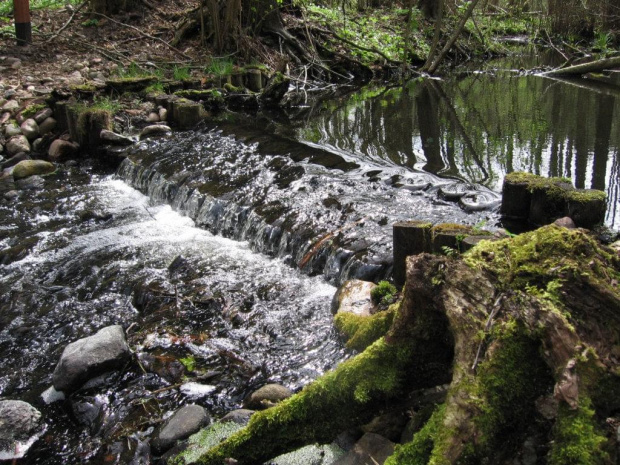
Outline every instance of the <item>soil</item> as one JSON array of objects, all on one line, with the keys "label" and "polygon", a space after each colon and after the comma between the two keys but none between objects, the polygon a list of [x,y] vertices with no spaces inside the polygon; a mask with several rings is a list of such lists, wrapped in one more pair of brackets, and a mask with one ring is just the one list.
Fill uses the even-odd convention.
[{"label": "soil", "polygon": [[[6,86],[24,86],[48,82],[65,83],[69,79],[73,85],[95,77],[107,77],[117,68],[135,63],[142,67],[171,71],[175,67],[190,67],[193,74],[199,75],[211,58],[210,49],[201,45],[199,31],[183,40],[177,48],[168,46],[181,22],[198,6],[198,2],[191,0],[143,0],[135,11],[122,13],[108,17],[89,12],[87,6],[68,6],[58,9],[35,10],[30,13],[33,30],[32,44],[27,46],[17,46],[14,39],[4,36],[0,46],[0,83]],[[0,28],[11,28],[13,23],[6,18],[0,18]],[[6,62],[9,57],[21,60],[21,64],[15,67]],[[79,70],[81,77],[70,75]],[[65,30],[59,31],[69,23]]]}]

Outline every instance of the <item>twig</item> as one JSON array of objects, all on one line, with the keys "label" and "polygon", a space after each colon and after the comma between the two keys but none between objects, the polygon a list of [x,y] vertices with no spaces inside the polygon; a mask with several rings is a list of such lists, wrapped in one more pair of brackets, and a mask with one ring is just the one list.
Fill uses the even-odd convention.
[{"label": "twig", "polygon": [[126,24],[109,17],[101,13],[94,12],[94,14],[98,15],[112,22],[131,29],[136,31],[145,37],[162,43],[172,50],[179,54],[185,58],[191,60],[192,58],[160,38],[150,35],[135,27],[131,25]]},{"label": "twig", "polygon": [[89,1],[85,1],[77,7],[67,22],[54,34],[45,41],[45,43],[49,43],[50,42],[61,34],[72,22],[77,14],[88,2]]},{"label": "twig", "polygon": [[175,389],[181,386],[183,384],[177,384],[173,385],[156,390],[151,392],[152,396],[154,394],[159,394],[159,393],[174,389]]},{"label": "twig", "polygon": [[555,45],[549,35],[546,29],[545,30],[545,34],[546,34],[549,45],[557,52],[562,55],[566,62],[562,67],[566,66],[570,61],[570,57],[569,57],[565,54],[557,47]]}]

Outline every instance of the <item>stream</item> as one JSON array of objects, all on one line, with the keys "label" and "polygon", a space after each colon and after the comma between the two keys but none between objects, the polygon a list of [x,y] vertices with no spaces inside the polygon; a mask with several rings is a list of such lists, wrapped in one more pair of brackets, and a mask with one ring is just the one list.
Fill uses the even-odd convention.
[{"label": "stream", "polygon": [[[47,429],[20,463],[138,463],[149,458],[147,443],[155,427],[172,411],[189,402],[201,404],[216,418],[239,406],[246,395],[270,381],[297,390],[349,356],[332,327],[331,301],[338,285],[351,277],[379,281],[391,273],[391,229],[394,222],[412,219],[501,227],[497,208],[503,175],[516,170],[571,178],[578,187],[604,189],[609,197],[606,225],[616,229],[620,226],[618,183],[618,102],[612,91],[594,84],[579,86],[521,73],[521,64],[506,62],[486,74],[464,72],[445,81],[416,80],[397,88],[371,88],[312,107],[299,119],[229,116],[224,120],[208,121],[193,131],[177,132],[169,138],[143,141],[128,149],[116,175],[87,160],[62,165],[41,190],[22,190],[16,200],[0,202],[0,351],[3,361],[0,377],[0,398],[25,400],[41,410]],[[87,384],[67,400],[50,402],[51,375],[65,345],[114,323],[122,325],[137,359],[122,371],[106,374]]]}]

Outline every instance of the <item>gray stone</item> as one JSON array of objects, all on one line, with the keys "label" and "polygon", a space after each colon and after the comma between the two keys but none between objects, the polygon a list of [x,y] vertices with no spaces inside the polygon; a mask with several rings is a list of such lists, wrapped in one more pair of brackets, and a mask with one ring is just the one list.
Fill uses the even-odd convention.
[{"label": "gray stone", "polygon": [[11,115],[11,113],[9,112],[4,112],[0,118],[0,125],[3,124],[4,124],[10,119]]},{"label": "gray stone", "polygon": [[16,181],[16,187],[22,190],[38,190],[43,188],[45,183],[44,179],[41,176],[35,175]]},{"label": "gray stone", "polygon": [[569,217],[563,217],[553,221],[555,225],[569,229],[574,229],[577,227],[576,226],[573,220]]},{"label": "gray stone", "polygon": [[32,144],[32,151],[36,153],[39,153],[41,150],[43,143],[43,138],[39,137],[40,138],[35,139]]},{"label": "gray stone", "polygon": [[4,132],[6,137],[9,138],[22,134],[21,128],[16,124],[12,122],[5,127],[5,128]]},{"label": "gray stone", "polygon": [[123,146],[130,145],[134,143],[134,141],[128,137],[116,133],[105,129],[100,132],[100,137],[103,142],[108,144],[115,145]]},{"label": "gray stone", "polygon": [[54,118],[50,117],[47,117],[39,126],[39,132],[41,136],[43,136],[47,134],[52,132],[56,127],[57,126],[57,122]]},{"label": "gray stone", "polygon": [[9,154],[12,155],[22,152],[30,153],[31,149],[30,144],[27,138],[23,135],[18,135],[20,136],[15,136],[10,139],[9,140],[6,145],[6,149]]},{"label": "gray stone", "polygon": [[19,109],[19,102],[16,100],[8,100],[2,107],[2,111],[7,111],[13,113],[18,109]]},{"label": "gray stone", "polygon": [[155,123],[160,121],[160,119],[159,114],[154,112],[150,112],[145,120],[150,123]]},{"label": "gray stone", "polygon": [[160,119],[160,121],[167,121],[168,111],[166,108],[160,108],[158,111],[158,115]]},{"label": "gray stone", "polygon": [[334,444],[327,445],[309,445],[301,448],[289,453],[281,455],[269,461],[269,465],[330,465],[339,458],[343,456],[345,452],[341,448]]},{"label": "gray stone", "polygon": [[18,191],[15,190],[11,190],[4,193],[4,198],[7,200],[12,200],[16,199],[19,195]]},{"label": "gray stone", "polygon": [[15,180],[21,179],[36,175],[43,175],[53,173],[56,169],[55,165],[49,162],[42,160],[24,160],[16,164],[13,169],[12,174]]},{"label": "gray stone", "polygon": [[31,160],[31,158],[27,153],[23,152],[16,154],[10,158],[6,160],[3,161],[1,165],[0,165],[2,169],[8,168],[14,166],[22,161],[27,160]]},{"label": "gray stone", "polygon": [[2,400],[0,403],[0,460],[9,460],[23,457],[25,453],[32,443],[37,439],[37,435],[41,432],[41,414],[36,408],[25,402],[17,400]]},{"label": "gray stone", "polygon": [[372,433],[366,433],[347,454],[334,462],[333,465],[350,465],[383,464],[388,457],[394,453],[394,443],[379,435]]},{"label": "gray stone", "polygon": [[255,412],[254,410],[244,409],[237,409],[228,413],[222,417],[219,421],[223,423],[226,422],[233,422],[242,425],[246,425],[249,421],[251,417]]},{"label": "gray stone", "polygon": [[48,158],[52,161],[62,161],[68,159],[77,155],[79,150],[79,146],[72,142],[60,139],[56,139],[58,140],[53,141],[48,150]]},{"label": "gray stone", "polygon": [[293,395],[291,390],[281,385],[275,384],[267,384],[251,394],[244,400],[244,407],[249,409],[258,410],[263,410],[271,407]]},{"label": "gray stone", "polygon": [[120,367],[130,355],[130,351],[126,341],[123,329],[120,325],[113,325],[102,329],[92,336],[80,339],[68,345],[64,350],[60,360],[53,374],[53,385],[56,390],[66,392],[74,391],[90,378],[107,371]]},{"label": "gray stone", "polygon": [[157,136],[161,136],[165,135],[170,134],[172,130],[169,126],[163,125],[151,125],[144,127],[140,134],[140,139]]},{"label": "gray stone", "polygon": [[376,286],[374,283],[360,280],[350,280],[341,285],[333,298],[331,308],[333,314],[340,313],[352,313],[361,316],[370,316],[373,312],[373,305],[371,301],[371,292]]},{"label": "gray stone", "polygon": [[30,118],[24,121],[21,125],[21,130],[24,135],[28,140],[32,140],[36,139],[39,135],[39,127],[37,123],[34,119]]},{"label": "gray stone", "polygon": [[152,443],[154,449],[160,453],[165,451],[174,445],[178,441],[186,438],[200,430],[204,426],[208,424],[210,420],[209,416],[203,407],[196,405],[186,405],[174,413],[165,423],[156,434],[155,438]]},{"label": "gray stone", "polygon": [[46,107],[35,114],[33,118],[39,125],[48,118],[52,117],[53,116],[53,112],[50,107]]}]

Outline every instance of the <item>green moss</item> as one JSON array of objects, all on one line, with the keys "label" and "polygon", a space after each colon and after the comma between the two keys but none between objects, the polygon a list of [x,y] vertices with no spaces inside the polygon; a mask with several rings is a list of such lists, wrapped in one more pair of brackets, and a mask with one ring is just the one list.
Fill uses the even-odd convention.
[{"label": "green moss", "polygon": [[189,438],[187,449],[179,455],[173,463],[179,464],[194,463],[199,457],[210,449],[240,430],[242,426],[234,422],[225,422],[223,423],[217,422],[212,425],[202,430]]},{"label": "green moss", "polygon": [[577,281],[591,286],[607,288],[617,294],[620,290],[620,262],[618,257],[601,247],[596,240],[580,230],[571,230],[550,225],[528,233],[499,241],[482,241],[475,247],[464,255],[464,261],[470,266],[491,272],[499,281],[505,287],[524,291],[547,300],[556,305],[564,300],[563,293],[565,283]]},{"label": "green moss", "polygon": [[385,465],[428,465],[434,446],[442,427],[442,423],[445,415],[445,405],[442,404],[436,408],[429,420],[425,424],[423,428],[414,435],[413,440],[404,445],[397,445],[394,454],[386,460]]},{"label": "green moss", "polygon": [[362,316],[351,313],[339,313],[335,316],[334,321],[335,326],[338,331],[343,334],[347,342],[346,344],[347,348],[359,351],[363,350],[381,337],[385,335],[391,326],[396,312],[396,306],[394,305],[387,310],[377,313],[371,316]]},{"label": "green moss", "polygon": [[606,202],[607,198],[607,195],[604,191],[591,189],[584,190],[571,190],[566,192],[566,199],[571,202],[579,203],[600,202]]},{"label": "green moss", "polygon": [[195,463],[219,465],[228,457],[233,457],[243,464],[261,463],[268,459],[306,444],[330,442],[339,432],[368,420],[377,406],[383,404],[386,399],[400,395],[404,375],[411,359],[411,348],[388,344],[381,338],[359,355],[341,364],[336,370],[325,375],[306,387],[302,391],[272,408],[253,415],[247,427],[211,449],[199,458]]},{"label": "green moss", "polygon": [[591,400],[586,397],[581,397],[578,409],[571,410],[567,404],[562,403],[559,408],[558,416],[553,431],[553,440],[549,457],[549,465],[592,465],[608,463],[609,457],[602,449],[602,445],[606,442],[606,438],[596,430],[594,419],[594,411],[591,407]]},{"label": "green moss", "polygon": [[552,374],[540,355],[540,342],[528,334],[524,327],[513,320],[509,320],[493,331],[492,344],[498,345],[488,360],[480,364],[477,379],[479,396],[484,400],[480,405],[481,414],[473,420],[482,433],[477,445],[484,456],[489,456],[500,444],[504,448],[519,445],[526,429],[533,421],[535,413],[534,400],[549,391],[554,384]]},{"label": "green moss", "polygon": [[21,112],[21,116],[25,119],[27,119],[33,116],[40,111],[48,107],[44,104],[35,104],[29,106]]},{"label": "green moss", "polygon": [[376,287],[371,290],[371,299],[374,304],[377,305],[380,303],[391,303],[392,300],[397,291],[396,287],[388,281],[380,281]]}]

